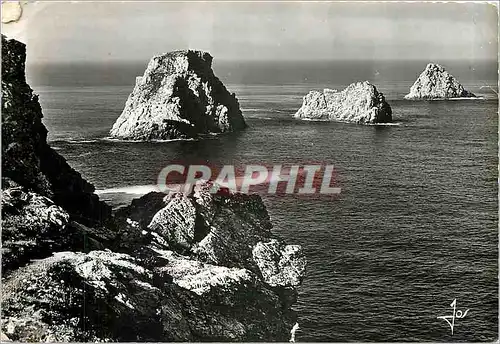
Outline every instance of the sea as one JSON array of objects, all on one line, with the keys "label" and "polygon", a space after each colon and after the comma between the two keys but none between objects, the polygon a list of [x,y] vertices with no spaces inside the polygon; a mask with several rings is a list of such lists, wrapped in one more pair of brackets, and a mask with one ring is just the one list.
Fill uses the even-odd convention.
[{"label": "sea", "polygon": [[[142,75],[148,61],[125,63],[61,63],[41,64],[28,60],[27,78],[35,92],[39,94],[50,144],[85,178],[94,184],[101,198],[117,208],[154,189],[159,171],[173,161],[244,166],[248,164],[305,164],[310,162],[335,165],[335,184],[342,192],[334,197],[262,196],[274,225],[274,233],[288,243],[302,245],[308,261],[307,271],[295,307],[300,328],[296,335],[297,341],[372,342],[430,341],[435,342],[494,341],[498,338],[498,77],[496,61],[437,61],[480,98],[443,101],[407,101],[402,98],[429,61],[215,61],[213,66],[216,74],[238,98],[249,128],[241,132],[193,141],[154,142],[119,142],[108,139],[109,130],[121,112],[138,75]],[[383,93],[393,109],[394,124],[388,125],[363,125],[295,120],[293,116],[310,90],[343,89],[351,82],[369,80]]]}]

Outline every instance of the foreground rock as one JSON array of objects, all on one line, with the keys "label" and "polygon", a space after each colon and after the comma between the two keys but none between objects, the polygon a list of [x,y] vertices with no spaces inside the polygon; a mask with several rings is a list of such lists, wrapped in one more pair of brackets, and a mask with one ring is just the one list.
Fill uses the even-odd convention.
[{"label": "foreground rock", "polygon": [[389,104],[385,100],[383,94],[378,92],[375,86],[367,81],[352,84],[342,91],[338,91],[324,88],[323,92],[315,91],[309,92],[304,98],[302,106],[295,115],[295,118],[303,119],[348,122],[368,124],[392,122],[392,110]]},{"label": "foreground rock", "polygon": [[211,194],[212,184],[198,184],[190,195],[150,193],[110,216],[107,207],[92,192],[93,188],[46,144],[46,128],[41,124],[41,108],[24,78],[24,44],[3,38],[2,100],[4,125],[2,133],[4,160],[2,164],[2,312],[1,331],[2,339],[24,342],[141,341],[159,342],[182,341],[287,341],[297,317],[291,308],[296,299],[296,289],[304,277],[306,261],[299,245],[288,245],[272,234],[268,213],[260,197],[235,194]]},{"label": "foreground rock", "polygon": [[464,87],[449,73],[440,64],[429,63],[412,86],[409,93],[405,97],[405,99],[438,99],[461,98],[471,98],[476,97],[474,94],[464,89]]},{"label": "foreground rock", "polygon": [[238,102],[234,94],[230,94],[222,83],[214,74],[211,66],[213,57],[207,52],[187,50],[189,51],[176,51],[153,57],[149,63],[143,76],[136,79],[136,84],[126,103],[124,110],[111,129],[110,135],[115,138],[130,140],[176,139],[195,138],[201,134],[230,132],[240,130],[246,127]]},{"label": "foreground rock", "polygon": [[[151,201],[151,195],[147,195],[136,201],[134,206],[122,209],[116,214],[123,227],[128,226],[136,232],[152,236],[150,247],[154,250],[173,250],[195,259],[209,264],[249,270],[261,277],[262,281],[273,287],[294,288],[300,284],[305,271],[305,259],[299,245],[286,245],[275,237],[271,231],[272,226],[266,209],[259,195],[230,194],[222,195],[210,193],[211,183],[196,185],[190,197],[180,193],[165,195],[163,206]],[[147,204],[157,207],[156,212],[148,225],[141,225],[135,211],[141,208],[137,205],[143,200]],[[163,194],[153,193],[158,197]],[[140,215],[144,213],[142,208]]]},{"label": "foreground rock", "polygon": [[[153,201],[159,194],[145,196],[130,207],[120,210],[116,219],[123,231],[134,233],[120,238],[121,253],[104,250],[96,250],[89,252],[54,252],[50,257],[39,260],[10,272],[3,281],[2,310],[2,330],[11,340],[22,341],[175,341],[287,341],[296,317],[290,306],[296,301],[296,287],[300,284],[305,272],[305,259],[299,246],[287,245],[272,235],[268,214],[259,197],[244,195],[213,195],[208,192],[212,184],[197,185],[191,196],[181,194],[163,195],[163,205]],[[48,224],[54,227],[48,234],[66,228],[68,219],[63,210],[46,201],[42,208],[53,211],[46,216]],[[135,220],[136,216],[156,212],[148,225]],[[186,208],[194,210],[181,214],[178,210]]]}]

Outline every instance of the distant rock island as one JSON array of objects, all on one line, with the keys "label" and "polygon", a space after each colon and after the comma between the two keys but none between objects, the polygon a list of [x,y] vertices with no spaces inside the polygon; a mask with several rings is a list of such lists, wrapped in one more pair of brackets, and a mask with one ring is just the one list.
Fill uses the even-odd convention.
[{"label": "distant rock island", "polygon": [[136,84],[126,103],[124,110],[113,126],[110,132],[111,137],[128,140],[159,140],[195,138],[203,134],[231,132],[240,130],[246,127],[237,99],[234,94],[229,93],[225,86],[214,74],[212,67],[212,56],[207,52],[187,50],[170,52],[162,55],[155,56],[151,59],[143,76],[136,79]]},{"label": "distant rock island", "polygon": [[339,91],[324,88],[323,92],[315,91],[309,92],[304,98],[302,106],[295,115],[295,118],[313,120],[323,120],[349,122],[367,124],[392,122],[392,110],[389,104],[385,100],[383,94],[378,92],[375,86],[367,81],[350,84],[345,90]]},{"label": "distant rock island", "polygon": [[440,64],[429,63],[410,89],[410,93],[405,96],[405,99],[409,99],[413,100],[420,99],[438,99],[461,98],[472,98],[476,97],[474,94],[464,89],[464,87],[449,73]]}]

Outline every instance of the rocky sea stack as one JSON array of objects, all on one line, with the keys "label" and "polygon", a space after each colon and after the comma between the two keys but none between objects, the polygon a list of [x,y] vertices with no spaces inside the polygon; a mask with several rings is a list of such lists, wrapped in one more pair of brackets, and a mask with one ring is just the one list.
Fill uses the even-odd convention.
[{"label": "rocky sea stack", "polygon": [[126,103],[124,110],[113,126],[110,132],[111,137],[128,140],[159,140],[195,138],[202,134],[232,132],[245,128],[246,124],[242,115],[237,98],[227,90],[223,84],[214,74],[212,67],[212,56],[207,52],[187,50],[189,51],[176,51],[153,57],[149,63],[143,76],[136,79],[136,84]]},{"label": "rocky sea stack", "polygon": [[383,94],[378,92],[375,86],[367,81],[350,84],[345,90],[339,91],[324,88],[323,92],[315,91],[311,91],[304,97],[302,106],[295,115],[295,118],[313,120],[338,121],[368,124],[379,123],[386,123],[392,121],[392,110],[389,104],[385,100]]},{"label": "rocky sea stack", "polygon": [[409,93],[405,97],[405,99],[417,100],[418,99],[438,99],[461,98],[472,98],[476,97],[474,94],[464,89],[464,87],[449,73],[440,64],[429,63],[412,86]]},{"label": "rocky sea stack", "polygon": [[297,317],[291,308],[296,299],[296,289],[304,276],[306,262],[300,246],[286,244],[274,235],[267,210],[259,196],[210,192],[213,186],[208,183],[198,184],[189,195],[150,193],[112,214],[93,192],[93,187],[68,165],[65,160],[48,146],[39,102],[24,78],[25,47],[22,43],[2,37],[2,154],[2,296],[1,339],[25,342],[171,341],[287,341]]}]

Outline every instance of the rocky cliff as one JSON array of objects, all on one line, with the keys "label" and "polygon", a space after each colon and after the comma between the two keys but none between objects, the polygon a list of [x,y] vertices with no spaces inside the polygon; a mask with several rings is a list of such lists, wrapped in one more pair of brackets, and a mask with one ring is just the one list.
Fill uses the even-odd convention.
[{"label": "rocky cliff", "polygon": [[[4,220],[25,225],[24,236],[35,237],[34,245],[44,246],[46,255],[14,269],[8,265],[3,283],[2,308],[2,330],[11,340],[26,341],[182,341],[286,341],[297,316],[289,307],[296,301],[296,287],[300,284],[305,271],[305,259],[299,246],[285,244],[272,235],[269,217],[260,197],[245,195],[213,195],[208,192],[211,184],[197,185],[191,195],[178,194],[168,195],[156,193],[145,196],[119,212],[115,218],[121,231],[108,244],[100,237],[92,242],[93,250],[71,246],[78,234],[74,227],[68,226],[69,215],[48,200],[35,195],[9,189],[3,191],[3,207],[13,207],[15,197],[28,200],[16,215],[4,212]],[[15,240],[6,237],[8,243]]]},{"label": "rocky cliff", "polygon": [[212,67],[212,57],[208,52],[190,51],[176,51],[153,57],[149,63],[143,76],[136,79],[136,84],[126,103],[124,110],[111,129],[110,135],[115,138],[131,140],[142,140],[195,138],[202,134],[231,132],[240,130],[246,127],[238,102],[234,94],[230,94],[222,83],[214,74]]},{"label": "rocky cliff", "polygon": [[345,90],[339,91],[324,88],[323,92],[315,91],[311,91],[304,97],[302,106],[295,115],[295,118],[303,119],[337,121],[369,124],[376,123],[392,122],[392,110],[389,104],[385,100],[383,94],[378,92],[375,86],[366,81],[351,84]]},{"label": "rocky cliff", "polygon": [[47,131],[42,122],[42,112],[37,96],[26,82],[25,73],[25,64],[26,52],[25,45],[15,40],[9,40],[2,36],[2,177],[6,177],[17,183],[30,189],[43,196],[50,197],[58,205],[65,208],[70,214],[81,222],[87,224],[103,223],[111,216],[111,208],[100,201],[94,193],[93,185],[84,180],[81,175],[69,166],[64,159],[47,144]]},{"label": "rocky cliff", "polygon": [[[2,136],[7,125],[7,141],[3,141],[2,214],[2,339],[26,342],[37,341],[287,341],[297,315],[290,309],[296,298],[296,290],[304,275],[306,262],[299,245],[288,245],[273,235],[267,211],[260,197],[253,195],[229,194],[210,194],[211,185],[207,183],[197,185],[190,195],[153,193],[146,195],[102,221],[104,213],[83,212],[88,201],[95,201],[95,207],[106,208],[91,191],[91,185],[85,181],[58,155],[46,144],[46,130],[41,121],[41,110],[36,97],[24,80],[24,44],[2,38],[3,65],[2,96],[4,126]],[[82,211],[75,211],[75,204],[82,204]],[[74,188],[65,188],[70,183]]]},{"label": "rocky cliff", "polygon": [[449,73],[440,64],[429,63],[417,79],[410,89],[410,93],[405,96],[405,99],[438,99],[461,98],[477,97],[474,94],[464,89],[464,87]]}]

